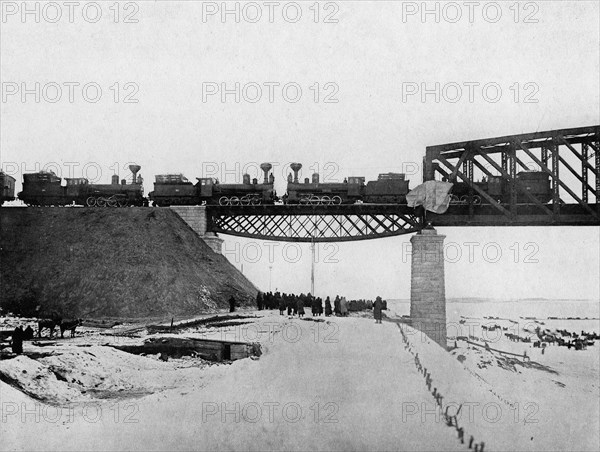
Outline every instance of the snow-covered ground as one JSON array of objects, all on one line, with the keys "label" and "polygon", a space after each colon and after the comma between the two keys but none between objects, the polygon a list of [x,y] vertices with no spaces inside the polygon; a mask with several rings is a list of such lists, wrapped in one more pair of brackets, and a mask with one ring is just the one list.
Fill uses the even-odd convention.
[{"label": "snow-covered ground", "polygon": [[[325,322],[307,321],[262,311],[257,319],[224,329],[189,329],[182,335],[261,342],[263,353],[259,360],[247,359],[216,365],[188,358],[159,361],[156,356],[131,355],[102,345],[107,337],[94,334],[67,341],[53,355],[33,359],[25,357],[0,361],[0,369],[29,386],[31,397],[0,381],[0,448],[4,450],[191,450],[467,450],[471,435],[475,444],[485,443],[485,450],[598,450],[598,349],[576,351],[555,347],[531,358],[546,367],[523,367],[484,349],[461,343],[450,354],[409,326],[402,325],[406,342],[397,323],[388,322],[378,325],[368,317],[330,318]],[[452,414],[462,405],[457,424],[465,430],[465,444],[459,441],[455,425],[447,425],[442,411]],[[502,339],[490,346],[504,350],[526,346]],[[421,366],[431,374],[432,388],[427,388],[424,375],[414,362],[417,352]],[[441,411],[432,394],[433,388],[443,396]]]},{"label": "snow-covered ground", "polygon": [[[472,407],[477,417],[472,429],[490,440],[489,447],[498,450],[600,450],[600,342],[596,340],[593,345],[584,350],[550,345],[543,350],[532,345],[537,339],[535,328],[554,332],[559,329],[580,333],[582,331],[600,333],[600,304],[596,301],[547,301],[501,301],[453,303],[447,304],[449,346],[458,345],[450,354],[458,360],[453,364],[456,369],[447,368],[443,375],[461,376],[460,367],[474,377],[480,387],[495,397],[489,402],[471,397],[471,401],[481,405]],[[419,355],[425,366],[431,365],[439,351],[437,347],[429,347],[429,339],[420,332],[408,336],[415,350],[420,350]],[[476,337],[475,342],[495,349],[522,355],[526,353],[532,362],[523,364],[523,359],[503,354],[451,338],[458,336]],[[405,302],[391,303],[391,316],[407,315],[410,304]],[[465,388],[449,379],[443,383],[459,397],[464,388],[469,395],[469,386]],[[511,341],[505,333],[510,333],[530,338],[532,342]],[[483,328],[495,325],[501,326],[493,332]],[[499,433],[504,428],[509,435]],[[579,316],[581,320],[567,319]]]}]

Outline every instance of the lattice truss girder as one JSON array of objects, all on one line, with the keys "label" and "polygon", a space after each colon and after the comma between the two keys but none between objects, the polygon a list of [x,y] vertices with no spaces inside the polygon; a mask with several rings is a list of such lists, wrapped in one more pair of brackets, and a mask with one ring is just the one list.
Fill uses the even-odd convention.
[{"label": "lattice truss girder", "polygon": [[269,240],[303,242],[333,242],[369,239],[400,235],[415,232],[421,229],[420,219],[414,215],[390,213],[382,214],[296,215],[216,215],[212,217],[212,224],[211,231],[232,235]]},{"label": "lattice truss girder", "polygon": [[[478,195],[506,216],[514,216],[517,211],[517,195],[525,202],[537,206],[541,214],[560,215],[561,204],[574,202],[582,206],[588,214],[598,217],[597,209],[593,208],[589,202],[600,204],[600,126],[589,127],[534,133],[428,147],[425,159],[424,180],[443,178],[464,182],[469,186],[469,211],[473,214],[473,194]],[[541,201],[527,190],[526,185],[516,177],[518,172],[531,170],[546,172],[550,179],[551,199],[550,204]],[[500,176],[506,181],[509,192],[509,202],[500,203],[474,183],[478,180],[475,171],[481,177]]]}]

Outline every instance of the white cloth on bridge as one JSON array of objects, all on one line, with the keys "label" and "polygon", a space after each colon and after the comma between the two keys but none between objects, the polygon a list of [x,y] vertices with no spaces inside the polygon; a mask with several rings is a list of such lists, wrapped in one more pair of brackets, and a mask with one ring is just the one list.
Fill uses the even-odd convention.
[{"label": "white cloth on bridge", "polygon": [[430,180],[416,187],[407,194],[407,202],[410,207],[415,207],[421,205],[427,210],[441,215],[447,211],[450,201],[450,190],[454,184],[448,182],[436,181]]}]

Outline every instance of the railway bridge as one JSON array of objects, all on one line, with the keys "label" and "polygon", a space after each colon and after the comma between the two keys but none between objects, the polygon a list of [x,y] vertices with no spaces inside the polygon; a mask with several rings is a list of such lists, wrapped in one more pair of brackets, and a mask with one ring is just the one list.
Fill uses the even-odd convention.
[{"label": "railway bridge", "polygon": [[[438,235],[434,226],[472,227],[479,226],[600,226],[600,126],[590,126],[452,143],[427,147],[423,162],[423,181],[442,180],[462,183],[468,190],[458,203],[451,204],[445,214],[436,214],[402,205],[371,204],[333,205],[273,205],[172,207],[215,251],[220,252],[221,240],[216,233],[265,240],[304,242],[343,242],[412,234],[411,295],[411,319],[439,343],[445,346],[445,296],[443,246],[444,236]],[[550,183],[550,202],[545,202],[536,197],[518,177],[518,173],[532,170],[547,173]],[[503,203],[491,196],[482,186],[481,182],[499,176],[508,188],[507,195]]]}]

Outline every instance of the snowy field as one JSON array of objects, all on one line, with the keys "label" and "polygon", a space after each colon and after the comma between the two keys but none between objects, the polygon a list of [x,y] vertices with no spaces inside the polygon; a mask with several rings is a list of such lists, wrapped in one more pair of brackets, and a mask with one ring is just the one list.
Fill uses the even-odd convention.
[{"label": "snowy field", "polygon": [[[485,450],[599,450],[599,342],[583,351],[551,346],[543,354],[530,343],[514,342],[480,328],[489,323],[501,325],[524,336],[536,320],[550,327],[546,320],[519,319],[536,315],[488,305],[448,303],[448,335],[455,338],[454,323],[463,328],[469,327],[482,345],[487,341],[491,348],[522,354],[526,350],[529,362],[457,340],[457,347],[448,353],[412,327],[387,321],[380,325],[366,317],[328,318],[325,323],[279,316],[277,312],[247,312],[260,317],[225,329],[183,330],[182,335],[260,342],[263,353],[259,359],[243,359],[222,365],[187,357],[162,362],[155,356],[135,356],[106,346],[107,336],[89,332],[79,338],[65,340],[48,356],[18,358],[0,361],[0,372],[19,381],[34,398],[0,381],[0,449],[5,450],[418,450],[468,450],[469,442]],[[600,330],[597,320],[554,320],[553,328]],[[405,304],[391,302],[388,314],[391,318],[404,314]],[[47,354],[48,347],[35,347],[27,343],[24,349]],[[431,388],[427,387],[423,369],[431,376]],[[439,406],[432,393],[433,389],[443,397]],[[463,442],[458,437],[457,427],[464,429]],[[457,415],[457,425],[445,416]],[[127,344],[141,339],[120,338]],[[569,316],[579,316],[569,309]]]},{"label": "snowy field", "polygon": [[[543,349],[532,346],[536,339],[535,328],[554,332],[559,329],[578,333],[582,331],[600,333],[600,303],[596,301],[549,300],[539,301],[492,301],[470,300],[466,302],[447,302],[447,326],[448,342],[452,356],[459,358],[466,371],[475,376],[486,389],[496,396],[500,405],[505,408],[501,411],[494,405],[481,404],[484,430],[495,439],[495,443],[500,450],[600,450],[600,343],[596,340],[594,345],[584,350],[577,350],[552,345]],[[472,345],[462,340],[453,340],[459,336],[474,336],[476,343],[495,349],[522,355],[526,353],[534,365],[524,366],[521,359]],[[389,303],[391,313],[397,316],[408,315],[411,303],[399,300]],[[500,424],[508,419],[513,421],[513,435],[506,436],[494,434],[495,424]],[[510,341],[504,333],[510,333],[532,339],[531,343]],[[416,344],[429,340],[418,332],[411,340]],[[434,354],[427,352],[422,359],[429,361]],[[493,332],[482,327],[501,326]]]}]

